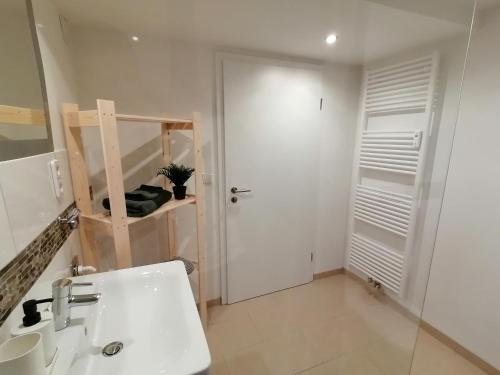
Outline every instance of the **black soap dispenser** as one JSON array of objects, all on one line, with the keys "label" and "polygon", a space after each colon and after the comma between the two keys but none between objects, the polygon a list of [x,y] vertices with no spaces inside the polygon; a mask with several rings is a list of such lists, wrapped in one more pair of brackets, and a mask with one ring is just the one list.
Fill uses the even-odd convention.
[{"label": "black soap dispenser", "polygon": [[24,313],[23,322],[23,327],[30,327],[40,322],[42,319],[40,312],[39,313],[37,309],[37,305],[43,303],[48,303],[54,300],[51,298],[47,299],[37,300],[32,299],[25,302],[22,305]]},{"label": "black soap dispenser", "polygon": [[38,300],[32,299],[27,301],[22,304],[24,315],[22,322],[19,326],[15,327],[11,330],[11,335],[12,337],[35,332],[42,334],[42,338],[44,353],[45,365],[49,366],[54,359],[57,349],[57,345],[53,317],[52,313],[48,311],[39,312],[37,309],[38,304],[53,302],[52,298]]}]

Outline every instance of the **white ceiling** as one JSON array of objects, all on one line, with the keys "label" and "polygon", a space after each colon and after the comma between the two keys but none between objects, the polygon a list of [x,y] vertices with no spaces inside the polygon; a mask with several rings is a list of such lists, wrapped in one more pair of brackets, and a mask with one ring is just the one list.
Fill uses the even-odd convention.
[{"label": "white ceiling", "polygon": [[[435,14],[454,14],[458,12],[447,12],[443,4],[452,1],[463,6],[458,10],[459,16],[438,18],[428,15],[437,0],[419,1],[428,5],[417,13],[414,0],[375,0],[371,1],[355,0],[141,0],[54,0],[70,23],[82,26],[114,29],[129,35],[150,36],[203,42],[225,47],[241,48],[325,60],[354,63],[362,63],[417,46],[462,34],[467,33],[467,20],[472,12],[471,0],[441,0],[441,10]],[[335,46],[329,48],[324,42],[325,36],[331,32],[338,33],[339,39]],[[413,10],[411,12],[380,4],[394,2],[402,8]],[[496,0],[480,0],[488,3]]]}]

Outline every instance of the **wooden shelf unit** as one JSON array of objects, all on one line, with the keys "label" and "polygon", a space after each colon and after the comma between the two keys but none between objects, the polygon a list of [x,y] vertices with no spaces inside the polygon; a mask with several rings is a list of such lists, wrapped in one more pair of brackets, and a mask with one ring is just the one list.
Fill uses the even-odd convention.
[{"label": "wooden shelf unit", "polygon": [[[113,237],[116,257],[117,268],[132,268],[132,261],[129,230],[129,225],[148,219],[167,215],[168,247],[165,252],[165,257],[170,260],[177,255],[175,233],[175,209],[191,204],[196,206],[196,222],[198,255],[195,261],[198,278],[200,316],[205,328],[207,323],[206,282],[206,268],[205,207],[202,174],[203,170],[201,116],[195,111],[192,119],[177,119],[136,115],[116,114],[114,101],[97,99],[97,110],[80,111],[77,104],[63,103],[62,111],[75,200],[77,206],[81,211],[80,235],[85,265],[92,265],[101,271],[97,256],[95,237],[97,233],[104,233]],[[121,160],[118,137],[118,127],[123,125],[118,121],[139,123],[146,125],[156,124],[161,126],[161,133],[164,165],[170,164],[172,158],[170,137],[173,131],[182,130],[189,130],[193,132],[194,172],[196,195],[189,195],[183,200],[171,200],[152,213],[142,218],[127,217],[126,211]],[[82,137],[82,128],[93,127],[99,128],[103,151],[107,185],[112,214],[94,213],[92,207],[86,163]],[[169,182],[165,179],[165,188],[171,188]]]}]

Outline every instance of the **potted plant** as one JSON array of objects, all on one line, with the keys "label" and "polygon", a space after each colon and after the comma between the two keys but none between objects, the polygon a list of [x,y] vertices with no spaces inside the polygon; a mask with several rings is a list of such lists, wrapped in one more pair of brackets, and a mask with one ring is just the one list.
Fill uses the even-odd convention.
[{"label": "potted plant", "polygon": [[163,175],[170,180],[173,185],[173,190],[174,196],[176,200],[180,200],[185,199],[187,186],[183,186],[191,176],[195,169],[182,165],[178,165],[172,162],[169,166],[163,168],[159,168],[156,175]]}]

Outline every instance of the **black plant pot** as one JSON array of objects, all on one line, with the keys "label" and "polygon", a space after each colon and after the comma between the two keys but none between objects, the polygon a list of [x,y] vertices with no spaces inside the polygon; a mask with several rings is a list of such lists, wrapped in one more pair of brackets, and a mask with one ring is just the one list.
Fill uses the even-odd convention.
[{"label": "black plant pot", "polygon": [[173,186],[173,190],[174,196],[176,200],[181,200],[185,199],[186,195],[186,191],[187,187],[185,186]]}]

